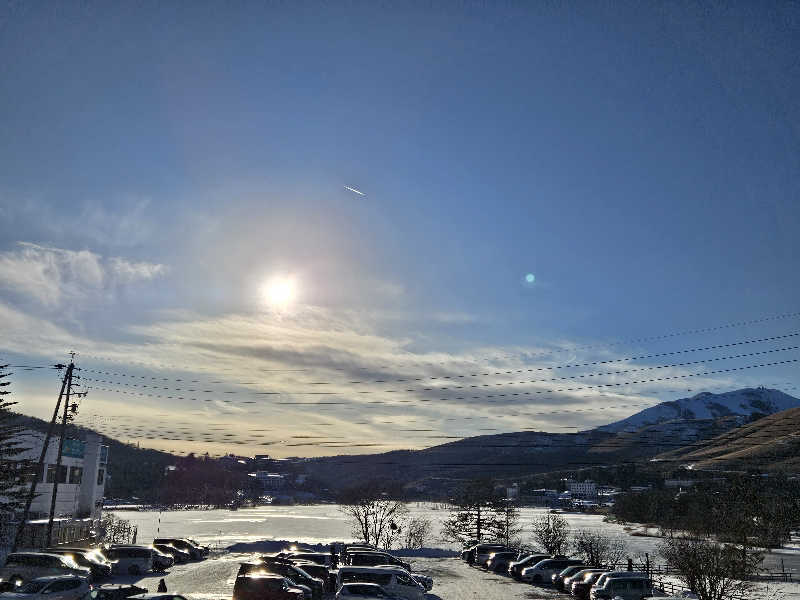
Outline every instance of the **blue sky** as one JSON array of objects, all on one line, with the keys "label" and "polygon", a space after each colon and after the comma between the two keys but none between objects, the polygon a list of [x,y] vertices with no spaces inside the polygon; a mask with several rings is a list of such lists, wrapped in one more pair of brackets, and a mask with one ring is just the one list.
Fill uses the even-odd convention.
[{"label": "blue sky", "polygon": [[[115,4],[25,5],[2,9],[0,80],[0,306],[11,329],[2,348],[14,359],[58,359],[70,345],[90,368],[89,355],[109,355],[121,362],[150,359],[212,371],[303,365],[317,378],[331,379],[331,365],[343,362],[404,375],[409,354],[446,363],[451,374],[465,371],[464,361],[515,352],[513,365],[530,363],[524,352],[597,344],[795,312],[800,291],[798,226],[800,222],[799,8],[789,3],[764,8],[751,3],[642,5],[632,3],[479,5],[356,3]],[[785,319],[704,336],[592,350],[604,358],[781,334],[797,329],[797,319]],[[53,380],[25,373],[14,382],[23,411],[45,415]],[[783,366],[707,383],[725,386],[796,381],[796,367]],[[293,281],[294,299],[279,308],[263,300],[264,282]],[[98,414],[112,414],[120,399],[97,391],[90,396]],[[430,408],[406,409],[406,418],[437,419]],[[290,431],[303,416],[287,413],[283,427]],[[364,439],[384,436],[379,428],[365,428]],[[296,380],[281,380],[282,391],[298,390]],[[399,435],[397,445],[420,445]],[[605,402],[586,396],[569,402]]]}]

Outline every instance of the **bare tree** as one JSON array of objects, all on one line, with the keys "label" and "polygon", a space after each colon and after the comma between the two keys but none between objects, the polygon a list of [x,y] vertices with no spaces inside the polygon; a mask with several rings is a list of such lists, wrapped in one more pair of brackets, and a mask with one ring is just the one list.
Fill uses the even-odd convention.
[{"label": "bare tree", "polygon": [[569,526],[566,520],[559,515],[548,513],[534,520],[532,526],[534,539],[539,546],[546,552],[550,554],[561,554],[567,546],[569,538]]},{"label": "bare tree", "polygon": [[399,522],[405,518],[407,511],[405,504],[399,500],[392,499],[389,493],[379,491],[380,487],[371,484],[348,489],[340,497],[340,510],[350,519],[354,535],[369,545],[380,546],[387,548],[391,547],[400,531]]},{"label": "bare tree", "polygon": [[422,517],[415,517],[407,520],[404,526],[404,547],[416,549],[424,547],[428,537],[432,524],[429,519]]},{"label": "bare tree", "polygon": [[594,567],[611,566],[621,562],[626,553],[625,545],[620,538],[608,536],[602,533],[589,530],[579,530],[574,534],[572,544],[575,554],[584,560],[586,564]]},{"label": "bare tree", "polygon": [[748,593],[752,588],[752,583],[748,580],[756,571],[763,556],[736,546],[714,542],[680,537],[666,539],[660,548],[660,553],[670,567],[676,570],[678,578],[697,595],[700,600],[729,600],[749,597]]}]

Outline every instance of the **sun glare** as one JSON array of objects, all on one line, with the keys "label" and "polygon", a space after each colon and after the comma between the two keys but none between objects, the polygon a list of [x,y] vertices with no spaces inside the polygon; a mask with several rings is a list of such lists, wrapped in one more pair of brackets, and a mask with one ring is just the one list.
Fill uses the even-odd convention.
[{"label": "sun glare", "polygon": [[262,295],[265,301],[270,305],[276,307],[285,307],[292,303],[296,294],[296,288],[295,283],[291,278],[285,277],[268,280],[262,287]]}]

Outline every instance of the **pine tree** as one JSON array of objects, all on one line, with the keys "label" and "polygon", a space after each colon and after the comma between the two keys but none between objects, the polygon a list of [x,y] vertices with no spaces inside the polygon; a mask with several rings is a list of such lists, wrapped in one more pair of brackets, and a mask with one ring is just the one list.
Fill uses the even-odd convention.
[{"label": "pine tree", "polygon": [[20,435],[24,428],[16,423],[17,415],[10,410],[16,403],[7,399],[10,394],[8,387],[11,382],[6,379],[12,374],[7,371],[8,365],[0,365],[0,512],[7,515],[23,507],[27,493],[25,479],[31,468],[31,461],[18,459],[19,455],[28,450],[24,446]]},{"label": "pine tree", "polygon": [[441,533],[444,540],[459,543],[466,545],[471,542],[492,541],[502,542],[505,535],[501,533],[505,528],[505,510],[507,506],[500,494],[496,494],[492,480],[482,480],[470,481],[461,492],[453,501],[455,508],[443,523]]}]

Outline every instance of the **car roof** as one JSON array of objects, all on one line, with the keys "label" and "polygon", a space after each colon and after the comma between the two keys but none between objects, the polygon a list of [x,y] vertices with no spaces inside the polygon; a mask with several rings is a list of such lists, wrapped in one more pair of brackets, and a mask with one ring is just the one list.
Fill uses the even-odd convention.
[{"label": "car roof", "polygon": [[61,575],[46,576],[38,577],[28,581],[39,581],[44,582],[48,581],[65,580],[79,580],[84,581],[86,578],[71,574]]},{"label": "car roof", "polygon": [[11,558],[13,556],[45,556],[61,558],[63,556],[57,553],[49,552],[15,552],[9,554],[7,558]]},{"label": "car roof", "polygon": [[403,568],[396,565],[392,565],[390,566],[344,566],[339,568],[339,572],[378,572],[376,573],[385,572],[407,574],[409,573]]}]

